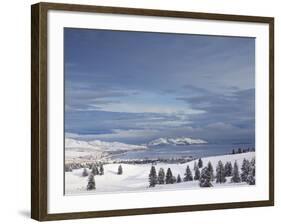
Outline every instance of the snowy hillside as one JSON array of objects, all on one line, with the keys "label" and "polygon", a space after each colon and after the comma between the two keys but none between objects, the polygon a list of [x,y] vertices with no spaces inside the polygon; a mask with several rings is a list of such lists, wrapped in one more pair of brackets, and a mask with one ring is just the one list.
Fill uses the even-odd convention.
[{"label": "snowy hillside", "polygon": [[[86,189],[88,177],[82,177],[83,169],[77,169],[70,172],[66,172],[65,178],[66,193],[67,195],[88,193],[116,192],[139,191],[150,190],[148,191],[183,189],[199,188],[199,181],[193,181],[171,184],[157,185],[153,188],[148,188],[148,176],[151,168],[151,164],[140,164],[136,165],[122,164],[123,170],[123,175],[117,175],[117,171],[119,164],[104,164],[104,175],[100,176],[99,175],[95,176],[96,190],[88,191]],[[255,157],[255,152],[247,152],[249,153],[234,154],[202,158],[203,164],[204,168],[210,160],[215,170],[219,159],[225,164],[227,162],[232,162],[232,166],[236,160],[240,171],[243,159],[250,160]],[[170,167],[174,176],[180,175],[183,179],[187,164],[189,166],[193,175],[194,175],[193,165],[195,161],[198,162],[197,160],[182,164],[177,164],[159,163],[155,165],[156,171],[162,168],[166,171]],[[240,183],[230,183],[230,177],[227,177],[227,182],[223,184],[212,183],[214,187],[231,187],[244,185],[248,186],[246,182]]]},{"label": "snowy hillside", "polygon": [[178,138],[160,138],[153,140],[148,143],[149,146],[168,145],[183,145],[200,144],[207,144],[207,141],[200,139],[196,139],[188,137],[180,137]]},{"label": "snowy hillside", "polygon": [[97,140],[91,141],[85,141],[77,140],[69,138],[65,138],[65,151],[66,163],[73,162],[89,162],[93,160],[104,158],[108,156],[113,153],[115,154],[119,152],[120,153],[122,153],[133,150],[143,150],[148,148],[145,146],[128,144],[117,142],[106,142]]},{"label": "snowy hillside", "polygon": [[77,140],[69,138],[66,138],[65,141],[65,145],[66,149],[90,149],[96,151],[126,151],[138,149],[145,149],[148,147],[144,146],[128,144],[117,142],[108,142],[97,140],[89,141],[85,141]]},{"label": "snowy hillside", "polygon": [[106,142],[98,140],[96,140],[88,142],[90,145],[96,148],[98,148],[103,151],[125,151],[136,150],[140,150],[147,149],[147,147],[146,146],[136,145],[128,144],[117,142]]},{"label": "snowy hillside", "polygon": [[82,148],[86,148],[93,149],[93,146],[88,143],[87,141],[83,141],[69,138],[65,138],[65,147],[68,149]]}]

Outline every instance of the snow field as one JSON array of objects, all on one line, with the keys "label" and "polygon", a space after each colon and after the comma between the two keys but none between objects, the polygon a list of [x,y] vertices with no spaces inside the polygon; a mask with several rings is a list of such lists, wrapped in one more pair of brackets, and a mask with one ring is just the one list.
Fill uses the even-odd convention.
[{"label": "snow field", "polygon": [[[153,188],[148,188],[148,176],[151,168],[151,164],[139,164],[135,165],[131,164],[121,164],[123,169],[123,175],[117,175],[117,172],[119,164],[104,164],[104,175],[100,176],[100,175],[95,176],[96,190],[91,191],[87,191],[86,188],[88,181],[88,177],[82,177],[83,169],[76,169],[71,172],[65,172],[65,191],[66,195],[101,193],[140,191],[149,191],[167,189],[179,189],[200,188],[198,181],[194,181],[171,184],[157,185]],[[246,152],[248,153],[234,154],[201,158],[203,162],[203,167],[205,167],[209,161],[212,163],[215,173],[217,162],[220,160],[224,163],[231,162],[233,166],[236,160],[240,171],[240,169],[244,158],[250,160],[255,157],[255,152]],[[194,170],[193,170],[195,160],[198,163],[198,159],[182,164],[175,164],[159,163],[155,165],[157,173],[161,167],[166,171],[169,167],[176,178],[179,173],[183,180],[185,169],[188,164],[194,177]],[[230,183],[230,177],[227,177],[227,182],[223,184],[217,184],[213,182],[214,187],[229,187],[247,185],[246,183]]]}]

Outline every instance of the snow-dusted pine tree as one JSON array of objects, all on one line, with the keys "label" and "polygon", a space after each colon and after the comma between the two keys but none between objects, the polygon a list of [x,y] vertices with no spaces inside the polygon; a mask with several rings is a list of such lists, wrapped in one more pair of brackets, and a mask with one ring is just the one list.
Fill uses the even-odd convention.
[{"label": "snow-dusted pine tree", "polygon": [[226,182],[225,173],[224,166],[222,162],[223,161],[219,161],[217,166],[216,169],[216,183],[224,183]]},{"label": "snow-dusted pine tree", "polygon": [[191,171],[189,167],[189,165],[187,165],[186,170],[184,176],[184,181],[193,181],[193,177]]},{"label": "snow-dusted pine tree", "polygon": [[196,168],[198,168],[198,165],[196,161],[195,160],[193,169],[195,172]]},{"label": "snow-dusted pine tree", "polygon": [[255,159],[253,158],[250,163],[250,167],[249,174],[248,174],[246,182],[250,185],[255,185]]},{"label": "snow-dusted pine tree", "polygon": [[198,167],[201,168],[203,167],[203,162],[201,158],[199,158],[198,163]]},{"label": "snow-dusted pine tree", "polygon": [[253,158],[250,163],[252,172],[254,172],[252,174],[255,178],[255,158]]},{"label": "snow-dusted pine tree", "polygon": [[118,168],[117,174],[120,175],[124,174],[123,173],[123,169],[121,165],[119,165]]},{"label": "snow-dusted pine tree", "polygon": [[214,179],[214,170],[212,165],[210,161],[209,161],[207,165],[207,167],[210,173],[211,179],[212,182]]},{"label": "snow-dusted pine tree", "polygon": [[226,162],[225,167],[225,176],[228,177],[232,176],[232,169],[233,171],[232,163],[230,162]]},{"label": "snow-dusted pine tree", "polygon": [[149,187],[155,187],[155,186],[157,183],[157,176],[155,166],[152,166],[149,174]]},{"label": "snow-dusted pine tree", "polygon": [[163,168],[160,168],[158,174],[158,184],[165,184],[165,172]]},{"label": "snow-dusted pine tree", "polygon": [[177,179],[176,183],[177,181],[177,183],[181,183],[182,181],[180,174],[178,174]]},{"label": "snow-dusted pine tree", "polygon": [[255,185],[255,176],[253,176],[252,172],[250,172],[247,178],[247,181],[246,182],[250,185]]},{"label": "snow-dusted pine tree", "polygon": [[84,168],[82,174],[83,177],[85,177],[89,175],[88,172],[87,168]]},{"label": "snow-dusted pine tree", "polygon": [[99,172],[98,168],[96,164],[93,164],[92,167],[92,171],[91,171],[93,175],[98,175],[99,173]]},{"label": "snow-dusted pine tree", "polygon": [[104,168],[102,163],[101,162],[99,169],[99,175],[104,175]]},{"label": "snow-dusted pine tree", "polygon": [[170,168],[167,169],[167,170],[165,182],[167,183],[165,184],[172,184],[173,182],[173,177],[172,172]]},{"label": "snow-dusted pine tree", "polygon": [[65,172],[72,172],[72,167],[69,163],[68,165],[65,165]]},{"label": "snow-dusted pine tree", "polygon": [[195,180],[199,180],[200,178],[200,171],[198,167],[198,165],[195,169],[194,181]]},{"label": "snow-dusted pine tree", "polygon": [[200,187],[212,187],[213,185],[211,183],[211,178],[210,173],[207,167],[206,167],[202,169],[200,178],[199,183]]},{"label": "snow-dusted pine tree", "polygon": [[235,161],[232,174],[231,182],[234,183],[240,183],[241,181],[241,180],[238,167],[237,161]]},{"label": "snow-dusted pine tree", "polygon": [[87,190],[94,190],[95,188],[95,183],[94,174],[92,173],[90,173],[88,180]]},{"label": "snow-dusted pine tree", "polygon": [[245,159],[244,159],[242,164],[241,171],[241,181],[243,182],[247,182],[247,180],[250,170],[251,166],[249,160]]},{"label": "snow-dusted pine tree", "polygon": [[177,179],[175,176],[172,176],[172,181],[171,182],[172,184],[176,183]]}]

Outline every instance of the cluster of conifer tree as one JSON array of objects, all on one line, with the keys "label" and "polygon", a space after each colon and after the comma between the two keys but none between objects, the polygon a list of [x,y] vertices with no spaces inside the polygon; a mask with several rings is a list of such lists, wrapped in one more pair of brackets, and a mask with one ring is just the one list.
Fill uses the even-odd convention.
[{"label": "cluster of conifer tree", "polygon": [[255,160],[254,158],[250,161],[246,159],[243,160],[241,170],[241,174],[240,174],[237,162],[235,161],[233,167],[231,162],[226,162],[225,165],[221,162],[223,161],[218,161],[218,163],[216,167],[216,174],[214,177],[214,173],[212,165],[209,161],[208,165],[204,168],[202,169],[199,181],[199,185],[202,187],[209,187],[213,186],[211,182],[215,180],[219,184],[227,182],[226,177],[231,177],[230,180],[233,183],[247,182],[250,185],[255,185]]},{"label": "cluster of conifer tree", "polygon": [[104,175],[104,168],[102,163],[98,163],[100,164],[92,164],[90,168],[90,170],[89,172],[87,168],[85,168],[83,169],[82,176],[86,177],[87,175],[88,177],[87,191],[88,190],[92,190],[96,189],[95,186],[95,180],[94,176],[99,175]]},{"label": "cluster of conifer tree", "polygon": [[166,174],[163,168],[160,168],[158,172],[158,176],[157,174],[155,166],[152,166],[149,175],[149,187],[153,187],[157,184],[173,184],[177,182],[179,182],[178,183],[182,181],[180,175],[177,176],[177,178],[173,175],[171,170],[172,169],[168,168]]},{"label": "cluster of conifer tree", "polygon": [[[89,176],[88,179],[87,190],[92,190],[96,189],[95,186],[95,180],[94,176],[99,175],[104,175],[104,168],[102,163],[98,164],[92,164],[91,170],[90,174],[87,169],[88,168],[84,168],[82,174],[82,176]],[[122,175],[123,173],[123,169],[121,165],[119,165],[118,168],[117,173],[118,175]]]},{"label": "cluster of conifer tree", "polygon": [[152,166],[149,175],[149,187],[154,187],[158,184],[170,184],[179,183],[183,181],[189,181],[198,180],[200,187],[211,187],[213,186],[212,182],[214,181],[219,184],[225,183],[227,181],[226,177],[230,177],[231,184],[232,183],[246,182],[250,185],[255,185],[255,160],[254,158],[250,161],[246,159],[243,160],[241,170],[241,175],[240,173],[237,162],[235,161],[233,166],[231,162],[222,163],[222,161],[218,161],[216,168],[216,174],[214,173],[214,169],[210,160],[204,168],[203,166],[203,162],[200,157],[197,164],[195,160],[193,171],[194,169],[194,177],[188,164],[184,174],[183,180],[179,173],[177,177],[173,176],[172,172],[170,168],[168,168],[166,174],[163,168],[160,168],[157,175],[155,166]]},{"label": "cluster of conifer tree", "polygon": [[84,168],[82,173],[82,177],[83,175],[84,177],[89,175],[91,172],[94,176],[97,175],[104,175],[104,168],[102,163],[98,164],[92,164],[90,168],[89,167],[90,171],[90,173],[87,168]]}]

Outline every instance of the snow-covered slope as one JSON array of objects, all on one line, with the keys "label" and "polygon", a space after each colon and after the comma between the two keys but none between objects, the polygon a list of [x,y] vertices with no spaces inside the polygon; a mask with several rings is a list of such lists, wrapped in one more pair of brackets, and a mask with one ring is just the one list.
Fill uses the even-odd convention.
[{"label": "snow-covered slope", "polygon": [[207,144],[207,141],[200,139],[196,139],[188,137],[179,137],[177,138],[160,138],[153,140],[148,143],[148,146],[168,145],[183,145],[200,144]]},{"label": "snow-covered slope", "polygon": [[96,140],[88,142],[91,146],[99,148],[103,151],[125,151],[136,150],[140,150],[147,149],[147,147],[146,146],[136,145],[128,144],[117,142],[106,142],[98,140]]},{"label": "snow-covered slope", "polygon": [[[96,190],[90,192],[86,190],[88,177],[82,177],[83,169],[78,169],[65,173],[65,178],[66,195],[83,194],[111,192],[148,191],[170,190],[181,189],[190,189],[199,188],[199,184],[198,181],[192,181],[173,184],[157,185],[153,188],[148,188],[148,176],[151,168],[151,164],[122,164],[123,170],[123,175],[117,175],[118,163],[112,164],[104,164],[104,175],[100,176],[95,176]],[[242,164],[243,158],[250,160],[255,157],[255,152],[250,152],[246,153],[225,155],[208,157],[202,158],[204,168],[210,160],[215,171],[218,161],[221,160],[224,164],[227,162],[231,162],[232,166],[236,160],[240,171]],[[199,160],[195,160],[182,164],[178,164],[158,163],[154,165],[157,171],[162,167],[166,172],[169,167],[176,178],[178,174],[183,178],[187,166],[188,164],[194,177],[194,162]],[[211,183],[216,187],[237,187],[242,185],[251,187],[244,182],[242,183],[231,183],[230,177],[227,177],[227,182],[224,184],[218,184],[214,181]]]},{"label": "snow-covered slope", "polygon": [[78,140],[70,138],[65,138],[65,147],[68,149],[78,149],[76,148],[83,149],[88,149],[99,150],[99,148],[94,148],[93,145],[89,144],[89,142],[85,141]]},{"label": "snow-covered slope", "polygon": [[95,151],[126,151],[140,149],[144,149],[148,148],[146,146],[138,145],[127,144],[118,142],[108,142],[97,140],[89,141],[85,141],[77,140],[69,138],[66,138],[65,141],[65,145],[66,149],[87,149]]},{"label": "snow-covered slope", "polygon": [[91,141],[85,141],[68,138],[66,138],[65,141],[65,151],[66,163],[71,162],[89,162],[93,160],[98,159],[104,158],[108,156],[112,153],[116,154],[118,152],[122,153],[133,150],[143,150],[148,148],[146,146],[134,145],[117,142],[106,142],[97,140]]}]

